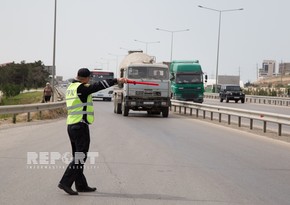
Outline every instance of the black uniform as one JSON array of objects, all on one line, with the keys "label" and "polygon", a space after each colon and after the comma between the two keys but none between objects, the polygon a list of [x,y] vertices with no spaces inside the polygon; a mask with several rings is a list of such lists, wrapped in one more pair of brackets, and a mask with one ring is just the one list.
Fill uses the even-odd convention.
[{"label": "black uniform", "polygon": [[[84,114],[82,122],[74,124],[68,125],[67,130],[70,140],[72,149],[73,159],[71,163],[68,166],[60,182],[59,187],[64,190],[70,194],[65,188],[69,187],[70,188],[74,181],[77,191],[86,191],[89,187],[87,183],[86,179],[83,173],[83,169],[84,163],[87,157],[87,154],[89,150],[90,140],[89,124],[86,119],[86,117]],[[90,85],[86,84],[82,84],[77,88],[77,92],[80,99],[83,103],[87,102],[87,99],[90,94],[117,84],[117,79],[113,79],[111,80],[104,80],[94,84]],[[76,151],[78,153],[82,153],[82,159],[78,161],[78,156],[75,155]],[[76,80],[71,83],[80,82]],[[83,160],[83,155],[85,157]]]}]

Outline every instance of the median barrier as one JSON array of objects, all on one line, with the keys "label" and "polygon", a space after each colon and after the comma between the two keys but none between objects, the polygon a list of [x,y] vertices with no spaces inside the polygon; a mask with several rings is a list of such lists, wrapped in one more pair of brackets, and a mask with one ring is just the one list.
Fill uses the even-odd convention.
[{"label": "median barrier", "polygon": [[263,132],[266,133],[267,129],[267,123],[273,123],[278,125],[277,133],[278,137],[282,135],[282,126],[290,126],[290,115],[275,114],[266,112],[255,111],[251,111],[242,109],[238,109],[226,107],[216,106],[197,103],[186,101],[171,100],[171,110],[173,109],[174,112],[178,112],[181,114],[187,114],[189,111],[189,115],[192,115],[194,110],[197,118],[200,117],[200,113],[202,113],[202,117],[206,119],[206,113],[210,113],[210,120],[214,120],[213,114],[218,114],[218,121],[222,123],[222,115],[227,116],[227,123],[231,125],[231,117],[235,115],[238,119],[238,126],[241,127],[242,123],[242,119],[249,119],[249,128],[253,130],[253,125],[255,121],[261,121],[263,124]]}]

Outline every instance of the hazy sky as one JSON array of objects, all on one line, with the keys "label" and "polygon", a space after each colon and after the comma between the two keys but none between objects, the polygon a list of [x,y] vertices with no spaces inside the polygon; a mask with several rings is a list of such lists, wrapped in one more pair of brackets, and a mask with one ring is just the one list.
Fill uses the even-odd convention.
[{"label": "hazy sky", "polygon": [[[169,61],[171,49],[171,33],[155,30],[159,28],[174,31],[188,29],[191,31],[174,33],[173,52],[173,60],[186,60],[197,59],[210,78],[215,78],[218,35],[219,12],[199,8],[198,5],[219,10],[245,8],[241,11],[222,12],[220,47],[219,68],[219,75],[238,75],[240,70],[241,79],[245,82],[249,80],[254,81],[257,76],[257,66],[261,68],[262,60],[276,60],[278,65],[281,61],[290,63],[290,28],[289,24],[290,14],[290,0],[284,0],[170,0],[57,0],[56,75],[61,75],[65,79],[75,77],[77,70],[82,67],[87,67],[91,69],[98,67],[109,68],[115,72],[117,58],[107,53],[118,55],[118,64],[128,51],[119,48],[146,50],[146,44],[134,41],[134,39],[145,42],[153,42],[160,41],[160,43],[148,43],[148,54],[156,56],[157,61]],[[0,0],[0,64],[13,61],[19,64],[21,61],[32,62],[40,60],[46,65],[52,65],[53,57],[54,0]]]}]

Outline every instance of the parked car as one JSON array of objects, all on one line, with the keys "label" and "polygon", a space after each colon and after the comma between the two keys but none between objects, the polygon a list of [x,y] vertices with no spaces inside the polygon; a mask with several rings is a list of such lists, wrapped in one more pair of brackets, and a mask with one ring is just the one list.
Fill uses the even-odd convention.
[{"label": "parked car", "polygon": [[223,84],[225,85],[221,85],[219,96],[220,100],[220,102],[223,102],[224,99],[227,103],[231,100],[235,101],[235,103],[238,103],[239,99],[243,104],[245,101],[245,95],[242,90],[240,86],[239,85],[227,84]]}]

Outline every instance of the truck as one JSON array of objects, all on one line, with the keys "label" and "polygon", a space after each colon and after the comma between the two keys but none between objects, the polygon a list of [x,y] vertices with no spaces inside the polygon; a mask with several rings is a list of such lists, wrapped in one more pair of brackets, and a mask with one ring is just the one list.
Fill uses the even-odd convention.
[{"label": "truck", "polygon": [[150,56],[142,51],[129,51],[120,64],[119,69],[120,76],[136,82],[150,82],[155,84],[155,86],[142,84],[119,84],[114,90],[114,113],[118,114],[122,114],[124,116],[128,116],[130,110],[137,111],[147,111],[148,114],[152,114],[159,115],[162,113],[162,117],[167,118],[169,114],[170,100],[170,90],[169,69],[167,65],[162,63],[156,63],[156,60],[154,56]]},{"label": "truck", "polygon": [[172,99],[186,101],[192,101],[198,103],[203,103],[204,97],[204,83],[207,82],[207,75],[204,74],[198,60],[194,60],[190,61],[186,60],[175,60],[166,64],[170,67],[171,96]]}]

